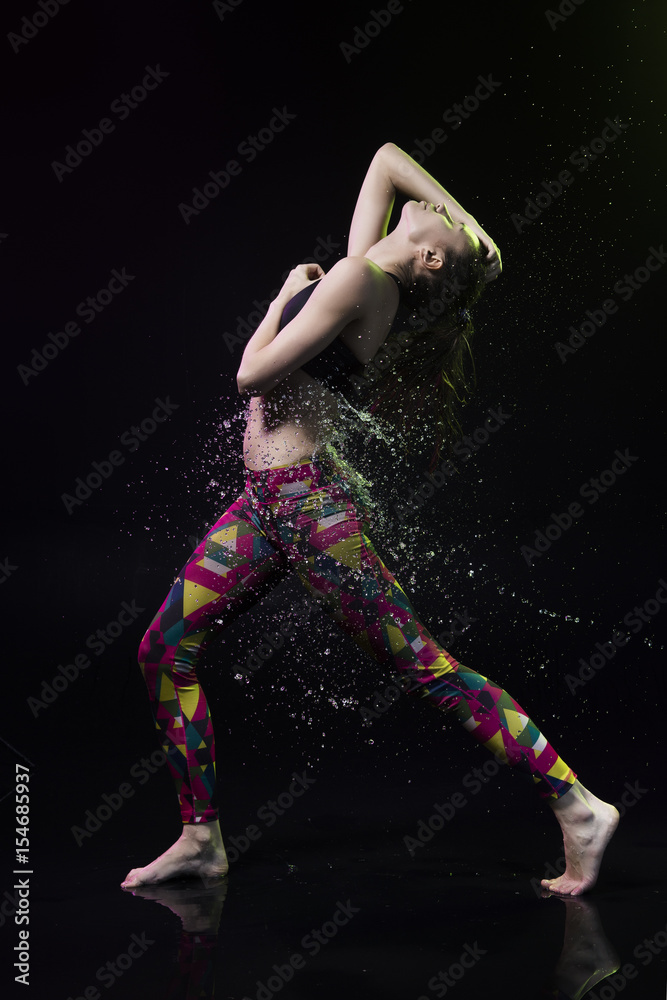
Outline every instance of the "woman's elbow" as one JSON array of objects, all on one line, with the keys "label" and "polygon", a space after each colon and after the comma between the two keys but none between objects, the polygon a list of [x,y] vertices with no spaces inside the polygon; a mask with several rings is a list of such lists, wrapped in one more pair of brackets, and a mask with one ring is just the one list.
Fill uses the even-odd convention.
[{"label": "woman's elbow", "polygon": [[237,384],[237,388],[240,395],[245,396],[258,395],[262,393],[257,392],[254,385],[250,379],[241,373],[239,373],[236,380]]},{"label": "woman's elbow", "polygon": [[242,395],[248,395],[252,388],[252,378],[245,365],[242,362],[238,370],[236,380],[238,392]]},{"label": "woman's elbow", "polygon": [[266,394],[272,386],[268,384],[266,380],[255,374],[254,376],[249,372],[239,369],[236,381],[239,394],[246,397],[259,396]]},{"label": "woman's elbow", "polygon": [[390,141],[386,141],[381,147],[379,147],[376,153],[376,157],[381,157],[385,156],[389,154],[390,155],[399,148],[396,144]]}]

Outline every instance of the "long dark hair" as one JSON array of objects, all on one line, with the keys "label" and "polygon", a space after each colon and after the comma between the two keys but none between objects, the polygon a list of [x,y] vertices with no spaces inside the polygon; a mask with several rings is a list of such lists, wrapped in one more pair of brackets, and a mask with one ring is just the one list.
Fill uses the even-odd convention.
[{"label": "long dark hair", "polygon": [[469,387],[466,368],[470,361],[474,383],[474,364],[471,347],[474,331],[470,310],[480,297],[485,286],[485,248],[480,246],[478,250],[456,254],[447,249],[443,266],[435,277],[416,276],[407,287],[400,285],[401,301],[392,332],[378,354],[365,370],[362,394],[367,408],[397,431],[405,454],[413,445],[422,446],[426,428],[432,430],[435,445],[429,468],[433,472],[445,444],[449,451],[461,430],[457,415],[458,407],[464,404]]}]

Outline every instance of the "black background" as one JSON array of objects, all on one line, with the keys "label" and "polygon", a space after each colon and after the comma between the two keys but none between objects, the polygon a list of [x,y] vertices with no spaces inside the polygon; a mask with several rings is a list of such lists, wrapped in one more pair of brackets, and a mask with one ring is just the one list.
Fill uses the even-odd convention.
[{"label": "black background", "polygon": [[[2,585],[4,682],[2,824],[11,845],[13,762],[32,764],[32,844],[44,867],[69,863],[82,871],[101,850],[120,881],[131,853],[144,863],[178,834],[178,815],[169,779],[162,770],[89,842],[77,847],[71,832],[156,744],[136,657],[138,642],[191,548],[242,489],[242,405],[234,380],[243,345],[230,350],[224,341],[316,246],[336,244],[323,268],[343,256],[356,195],[375,150],[389,139],[411,154],[422,144],[423,164],[486,229],[501,249],[504,270],[476,311],[477,393],[463,413],[463,433],[472,433],[498,405],[513,415],[445,486],[402,522],[393,511],[424,479],[430,451],[403,459],[378,449],[375,476],[389,520],[376,528],[376,544],[436,636],[464,612],[475,622],[448,646],[458,659],[504,683],[593,792],[617,802],[629,781],[647,790],[625,822],[637,834],[664,810],[658,763],[664,727],[664,609],[656,614],[588,683],[571,692],[566,679],[620,628],[631,609],[653,599],[667,573],[663,539],[664,272],[660,268],[625,301],[613,288],[666,241],[664,157],[664,11],[659,3],[588,0],[552,27],[540,3],[404,4],[381,31],[355,52],[342,50],[380,5],[261,4],[247,0],[223,12],[210,3],[71,1],[15,53],[8,38],[3,55],[4,198],[0,221],[4,309]],[[345,830],[362,840],[375,823],[402,839],[442,792],[487,758],[437,714],[405,698],[370,724],[359,714],[388,680],[318,613],[243,686],[233,675],[301,596],[291,582],[233,628],[201,667],[218,738],[224,836],[241,832],[258,807],[306,768],[318,779],[304,809],[313,830]],[[567,532],[528,566],[521,550],[626,448],[633,463]],[[540,808],[517,777],[503,773],[476,806],[478,823],[508,824],[517,838]],[[76,316],[76,307],[124,268],[133,280],[40,371],[26,378],[24,365]],[[232,158],[242,171],[187,224],[179,208]],[[619,309],[563,363],[554,346],[612,297]],[[67,509],[62,497],[118,448],[124,462],[86,499]],[[59,180],[52,166],[107,116],[116,128]],[[85,645],[88,637],[117,618],[124,601],[138,609],[136,620],[98,657]],[[158,399],[171,401],[174,413],[133,452],[119,441],[126,430],[150,417]],[[158,65],[167,76],[123,121],[109,107]],[[250,163],[238,145],[269,124],[277,107],[296,117]],[[566,168],[573,180],[533,221],[517,226],[518,213]],[[91,663],[51,704],[33,707],[63,666],[87,651]],[[455,129],[442,116],[490,75],[495,90]],[[620,135],[580,171],[569,156],[601,135],[608,118],[624,123]],[[2,8],[5,36],[38,6],[13,3]],[[555,826],[534,849],[537,864],[559,852]],[[81,975],[63,988],[80,989],[94,977]],[[447,140],[428,145],[438,127]]]}]

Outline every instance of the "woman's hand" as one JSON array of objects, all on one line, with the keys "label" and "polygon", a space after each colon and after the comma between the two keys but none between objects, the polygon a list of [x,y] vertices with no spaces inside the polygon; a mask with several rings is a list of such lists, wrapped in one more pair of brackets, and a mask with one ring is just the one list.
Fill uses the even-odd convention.
[{"label": "woman's hand", "polygon": [[305,263],[297,266],[291,271],[280,291],[279,296],[283,302],[287,302],[295,295],[304,288],[323,277],[325,273],[318,263]]},{"label": "woman's hand", "polygon": [[468,227],[474,232],[487,252],[485,258],[486,270],[485,279],[487,283],[499,277],[502,271],[502,264],[500,252],[493,240],[486,233],[472,218],[467,221]]}]

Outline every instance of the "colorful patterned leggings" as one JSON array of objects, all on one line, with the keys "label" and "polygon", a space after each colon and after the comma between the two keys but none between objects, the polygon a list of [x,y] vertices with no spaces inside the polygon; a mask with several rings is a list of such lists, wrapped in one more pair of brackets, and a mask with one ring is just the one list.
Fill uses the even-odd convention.
[{"label": "colorful patterned leggings", "polygon": [[142,640],[139,657],[155,720],[177,788],[184,823],[208,822],[217,819],[214,738],[208,703],[195,675],[198,661],[210,641],[260,599],[288,573],[294,570],[310,595],[362,649],[383,664],[412,677],[411,688],[456,717],[466,730],[500,760],[530,774],[542,798],[559,798],[571,788],[576,777],[513,698],[493,682],[461,664],[438,645],[417,618],[406,595],[380,559],[368,536],[364,512],[343,473],[328,460],[248,472],[245,490],[215,524],[187,562]]}]

